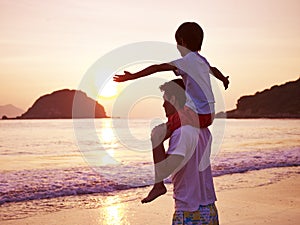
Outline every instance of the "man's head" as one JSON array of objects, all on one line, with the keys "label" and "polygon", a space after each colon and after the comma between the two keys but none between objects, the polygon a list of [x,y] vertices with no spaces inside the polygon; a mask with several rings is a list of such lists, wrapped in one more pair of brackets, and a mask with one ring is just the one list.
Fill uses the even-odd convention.
[{"label": "man's head", "polygon": [[185,105],[186,99],[185,91],[185,87],[182,79],[176,79],[165,83],[159,87],[162,92],[164,92],[163,98],[164,100],[163,106],[165,111],[166,116],[168,117],[172,115],[177,112],[177,110],[181,108]]},{"label": "man's head", "polygon": [[202,45],[204,34],[202,29],[197,23],[193,22],[186,22],[182,24],[181,24],[177,30],[175,34],[175,38],[178,46],[179,51],[181,52],[180,48],[181,46],[186,48],[191,51],[195,52],[196,51],[200,51]]}]

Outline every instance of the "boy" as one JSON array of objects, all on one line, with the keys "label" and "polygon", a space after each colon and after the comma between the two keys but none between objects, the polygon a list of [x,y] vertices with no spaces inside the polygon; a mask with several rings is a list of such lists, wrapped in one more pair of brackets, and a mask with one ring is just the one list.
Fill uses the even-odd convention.
[{"label": "boy", "polygon": [[[198,53],[201,49],[204,34],[202,29],[196,22],[186,22],[180,25],[175,34],[175,38],[177,43],[177,47],[182,57],[169,63],[165,63],[157,65],[150,66],[134,74],[124,71],[124,75],[114,75],[114,81],[118,82],[122,82],[135,79],[153,74],[154,73],[164,71],[173,71],[177,76],[181,76],[184,82],[187,101],[184,108],[168,118],[168,121],[165,126],[159,126],[151,136],[153,150],[154,164],[155,162],[155,158],[159,158],[162,153],[159,149],[155,149],[160,145],[160,143],[169,138],[173,131],[183,125],[191,125],[200,128],[205,128],[212,124],[214,117],[214,96],[213,96],[209,73],[211,73],[218,79],[222,81],[226,90],[228,88],[229,80],[216,68],[210,66],[207,60]],[[166,188],[163,185],[163,181],[161,181],[156,183],[146,198],[141,201],[144,203],[149,202],[166,192]]]}]

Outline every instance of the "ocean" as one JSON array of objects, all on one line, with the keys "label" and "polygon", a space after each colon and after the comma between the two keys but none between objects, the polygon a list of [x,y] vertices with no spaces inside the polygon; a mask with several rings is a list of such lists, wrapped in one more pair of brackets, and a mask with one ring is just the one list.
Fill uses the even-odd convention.
[{"label": "ocean", "polygon": [[[62,209],[76,207],[96,207],[105,205],[108,196],[121,195],[121,201],[135,200],[137,196],[130,194],[130,190],[151,185],[153,181],[153,168],[151,151],[150,134],[151,128],[160,122],[144,119],[108,119],[82,120],[0,120],[0,221],[27,217],[35,214],[39,211],[55,211]],[[219,190],[234,188],[233,182],[245,186],[262,185],[287,176],[291,173],[299,173],[300,157],[300,119],[216,119],[214,123],[220,126],[210,128],[213,136],[213,146],[211,160],[214,177],[248,173],[255,170],[286,167],[287,169],[275,176],[252,180],[230,181],[217,185]],[[15,213],[16,208],[20,213]],[[170,183],[169,178],[165,182]]]}]

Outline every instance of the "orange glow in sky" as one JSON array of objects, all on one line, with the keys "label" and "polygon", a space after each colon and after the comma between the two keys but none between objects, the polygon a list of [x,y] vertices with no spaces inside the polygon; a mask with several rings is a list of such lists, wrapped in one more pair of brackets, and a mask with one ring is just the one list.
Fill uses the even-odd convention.
[{"label": "orange glow in sky", "polygon": [[[230,88],[226,91],[222,91],[228,110],[235,107],[237,99],[243,95],[249,95],[275,85],[298,79],[300,74],[300,0],[254,0],[250,1],[244,0],[239,1],[233,0],[220,1],[202,0],[184,1],[181,5],[174,1],[149,1],[142,4],[138,0],[120,1],[99,1],[93,0],[81,1],[77,0],[69,1],[48,1],[30,0],[18,1],[0,0],[0,105],[11,104],[26,110],[42,95],[64,88],[77,89],[81,79],[91,65],[102,56],[114,49],[130,43],[144,41],[161,41],[175,44],[174,34],[178,26],[185,21],[196,21],[202,26],[205,36],[201,53],[207,58],[211,65],[218,67],[224,74],[230,76]],[[102,97],[113,97],[118,93],[116,88],[110,88]],[[161,105],[157,104],[148,109],[147,113],[153,111],[153,115],[162,110]],[[110,103],[107,99],[102,101],[105,108],[110,108]]]},{"label": "orange glow in sky", "polygon": [[101,99],[104,98],[104,99],[108,99],[118,97],[116,96],[120,93],[118,93],[118,83],[111,81],[107,83],[101,91],[100,89],[100,92],[98,96],[99,96],[99,101],[101,104]]}]

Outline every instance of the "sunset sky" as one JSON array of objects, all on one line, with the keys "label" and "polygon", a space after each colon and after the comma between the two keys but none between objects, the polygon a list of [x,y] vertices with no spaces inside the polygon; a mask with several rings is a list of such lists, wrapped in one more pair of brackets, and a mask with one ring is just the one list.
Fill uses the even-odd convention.
[{"label": "sunset sky", "polygon": [[[222,91],[227,109],[233,109],[239,97],[257,92],[276,84],[282,84],[288,81],[298,79],[300,74],[300,0],[235,0],[217,1],[213,0],[177,1],[139,1],[135,0],[119,1],[112,0],[108,1],[90,0],[85,1],[73,0],[55,0],[51,1],[29,0],[0,0],[0,105],[11,104],[26,110],[31,106],[36,99],[42,95],[64,88],[77,89],[82,77],[95,61],[105,54],[117,48],[131,43],[145,41],[159,41],[175,44],[174,34],[179,25],[186,21],[194,21],[200,24],[205,32],[205,36],[201,52],[209,61],[212,65],[216,66],[226,75],[230,76],[230,88],[226,91]],[[105,101],[103,103],[109,114],[111,103]],[[159,105],[149,109],[151,115],[152,110],[162,110]]]}]

